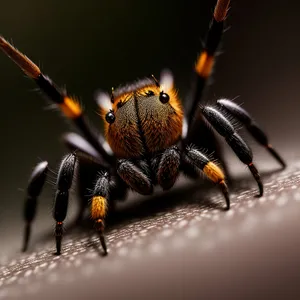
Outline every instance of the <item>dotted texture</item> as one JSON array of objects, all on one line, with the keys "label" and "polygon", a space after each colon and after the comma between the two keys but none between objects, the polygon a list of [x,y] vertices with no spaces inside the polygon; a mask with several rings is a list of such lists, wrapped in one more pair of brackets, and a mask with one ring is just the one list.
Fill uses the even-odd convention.
[{"label": "dotted texture", "polygon": [[68,228],[63,243],[63,252],[61,256],[54,256],[54,241],[50,237],[32,246],[34,252],[19,255],[15,258],[1,257],[0,274],[0,299],[12,299],[22,297],[22,299],[55,299],[61,297],[76,299],[142,299],[151,298],[196,299],[200,296],[218,298],[227,292],[232,294],[229,298],[241,297],[245,298],[270,296],[277,298],[289,296],[296,299],[300,297],[298,286],[293,284],[293,280],[300,277],[299,235],[300,225],[300,162],[283,171],[279,171],[263,176],[265,195],[261,198],[256,198],[257,188],[250,177],[236,181],[231,191],[231,210],[227,212],[223,210],[225,203],[219,190],[206,182],[196,185],[183,181],[181,185],[168,193],[158,193],[155,197],[143,198],[136,196],[140,201],[131,201],[121,206],[108,222],[107,236],[109,255],[102,257],[97,237],[89,226],[78,229]]}]

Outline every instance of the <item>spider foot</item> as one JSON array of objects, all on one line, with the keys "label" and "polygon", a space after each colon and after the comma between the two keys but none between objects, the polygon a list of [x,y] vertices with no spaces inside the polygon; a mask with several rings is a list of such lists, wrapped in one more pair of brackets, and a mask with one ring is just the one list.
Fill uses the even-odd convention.
[{"label": "spider foot", "polygon": [[253,176],[258,184],[259,190],[259,194],[256,196],[261,197],[263,196],[263,185],[261,180],[260,175],[258,171],[252,162],[248,166],[249,169],[253,175]]},{"label": "spider foot", "polygon": [[108,254],[107,247],[105,239],[104,230],[104,223],[102,219],[98,219],[98,221],[97,219],[95,223],[96,231],[98,232],[101,245],[103,249],[104,253],[104,255],[106,255]]}]

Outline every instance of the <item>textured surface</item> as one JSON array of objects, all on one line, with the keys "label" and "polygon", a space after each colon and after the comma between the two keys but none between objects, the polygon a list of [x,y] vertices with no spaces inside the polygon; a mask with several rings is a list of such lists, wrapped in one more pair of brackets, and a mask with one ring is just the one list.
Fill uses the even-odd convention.
[{"label": "textured surface", "polygon": [[238,180],[232,190],[232,209],[228,212],[223,211],[224,203],[219,191],[203,183],[197,186],[182,181],[174,191],[136,202],[134,197],[119,209],[109,222],[107,236],[110,252],[107,257],[102,257],[101,252],[97,250],[98,243],[93,231],[87,228],[68,230],[68,234],[64,240],[63,256],[53,256],[53,241],[50,235],[36,245],[36,252],[9,257],[3,257],[0,269],[0,299],[6,299],[22,296],[22,299],[50,299],[62,296],[70,296],[74,299],[99,299],[101,295],[105,295],[105,299],[153,297],[182,299],[208,295],[215,297],[228,293],[235,297],[271,296],[297,298],[296,293],[300,296],[300,288],[293,284],[300,275],[300,259],[298,255],[300,244],[299,232],[300,226],[300,162],[285,170],[264,175],[265,189],[265,196],[259,199],[255,197],[257,190],[251,178]]},{"label": "textured surface", "polygon": [[[270,136],[272,142],[289,162],[289,170],[265,177],[267,195],[261,200],[254,198],[256,187],[246,169],[247,181],[236,181],[231,212],[227,213],[212,205],[222,200],[218,191],[206,187],[178,189],[172,193],[150,200],[138,197],[139,203],[118,215],[120,222],[111,222],[109,257],[98,256],[85,231],[69,231],[64,243],[67,247],[66,254],[58,258],[52,255],[54,245],[52,233],[51,198],[43,194],[28,255],[19,254],[22,225],[20,215],[24,194],[17,189],[26,187],[28,176],[33,164],[46,158],[54,171],[64,150],[57,138],[70,127],[54,113],[45,109],[45,104],[37,93],[30,92],[35,86],[22,75],[5,56],[0,55],[1,75],[1,102],[0,135],[3,139],[1,149],[0,254],[1,266],[0,296],[5,300],[22,295],[22,299],[82,299],[151,298],[194,299],[196,294],[212,298],[255,299],[264,298],[299,299],[296,294],[299,283],[299,203],[298,164],[300,149],[299,86],[300,54],[299,23],[299,1],[271,1],[255,1],[232,1],[228,23],[231,28],[226,34],[224,42],[224,53],[218,60],[214,84],[207,98],[211,104],[219,97],[240,97],[236,101],[249,111]],[[188,92],[190,74],[199,46],[199,37],[204,37],[215,1],[142,1],[138,0],[126,1],[80,1],[36,0],[21,1],[1,1],[0,32],[33,59],[59,84],[67,87],[70,93],[79,96],[96,126],[100,125],[93,100],[93,92],[99,88],[109,91],[111,87],[151,73],[158,75],[161,69],[167,66],[173,70],[182,97]],[[261,149],[254,154],[260,170],[269,162],[271,171],[277,166]],[[74,47],[74,31],[80,40]],[[151,23],[145,16],[151,16]]]}]

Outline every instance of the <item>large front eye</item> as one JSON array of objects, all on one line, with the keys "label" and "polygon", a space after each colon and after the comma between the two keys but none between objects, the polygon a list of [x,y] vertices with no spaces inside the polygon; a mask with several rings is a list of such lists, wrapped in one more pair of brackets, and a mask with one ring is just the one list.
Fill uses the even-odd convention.
[{"label": "large front eye", "polygon": [[169,100],[170,99],[168,94],[163,92],[160,92],[159,99],[163,104],[167,103]]},{"label": "large front eye", "polygon": [[111,124],[114,123],[115,119],[115,115],[113,111],[112,110],[108,112],[105,117],[106,121]]}]

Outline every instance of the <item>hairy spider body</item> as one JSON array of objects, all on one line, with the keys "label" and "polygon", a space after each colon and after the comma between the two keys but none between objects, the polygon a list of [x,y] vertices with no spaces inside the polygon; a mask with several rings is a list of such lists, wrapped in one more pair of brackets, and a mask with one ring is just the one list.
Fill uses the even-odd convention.
[{"label": "hairy spider body", "polygon": [[[249,168],[259,187],[259,195],[263,195],[263,187],[259,173],[253,163],[253,157],[251,149],[239,135],[227,116],[234,118],[243,124],[257,142],[266,148],[284,168],[285,163],[269,142],[266,135],[247,112],[229,99],[219,99],[215,107],[200,105],[207,80],[211,75],[217,49],[221,40],[226,16],[230,0],[218,0],[215,9],[203,49],[195,63],[194,82],[191,97],[185,101],[183,107],[174,86],[172,74],[167,71],[162,72],[160,81],[153,76],[114,90],[109,94],[99,93],[96,99],[104,122],[105,138],[88,124],[79,104],[64,91],[60,90],[49,78],[45,76],[35,64],[0,36],[0,49],[18,65],[26,75],[33,79],[48,98],[60,108],[65,117],[72,120],[82,134],[71,133],[64,135],[64,140],[71,152],[61,162],[57,178],[53,216],[56,222],[55,232],[57,253],[60,254],[63,231],[63,225],[67,212],[70,188],[72,184],[76,165],[79,177],[78,188],[81,204],[78,220],[80,219],[88,203],[90,204],[90,215],[93,220],[105,253],[108,253],[104,235],[104,221],[109,205],[125,198],[129,188],[143,195],[153,194],[153,188],[156,184],[164,190],[170,189],[175,183],[180,172],[197,179],[201,170],[212,182],[219,186],[226,202],[226,209],[230,208],[229,194],[224,173],[220,167],[194,145],[201,146],[215,152],[215,158],[221,159],[215,140],[215,132],[222,136],[238,157]],[[35,216],[37,200],[46,179],[48,167],[47,161],[36,166],[30,178],[25,203],[24,218],[26,223],[23,250],[27,249],[30,233],[31,224]],[[89,191],[93,191],[91,197]]]},{"label": "hairy spider body", "polygon": [[[160,100],[162,90],[150,79],[144,79],[113,92],[113,101],[111,109],[115,116],[115,120],[111,123],[105,121],[105,136],[111,148],[118,158],[134,158],[152,154],[165,149],[175,144],[181,136],[183,117],[183,109],[177,95],[176,91],[172,86],[165,97],[169,97],[168,101],[165,103]],[[102,109],[102,115],[104,119],[109,111]]]}]

